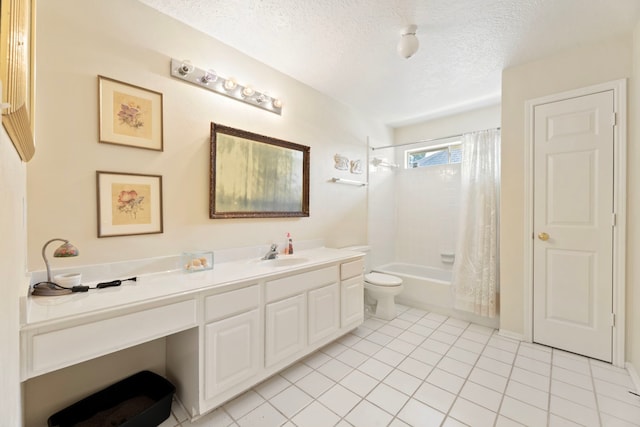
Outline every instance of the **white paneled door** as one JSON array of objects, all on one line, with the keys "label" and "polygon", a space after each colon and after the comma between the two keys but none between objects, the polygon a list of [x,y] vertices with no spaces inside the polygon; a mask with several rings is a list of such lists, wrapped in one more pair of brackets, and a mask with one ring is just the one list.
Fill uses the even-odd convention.
[{"label": "white paneled door", "polygon": [[614,204],[614,92],[610,90],[535,106],[534,112],[534,134],[533,279],[533,341],[539,343],[609,362],[612,358],[613,310],[613,229],[615,225]]}]

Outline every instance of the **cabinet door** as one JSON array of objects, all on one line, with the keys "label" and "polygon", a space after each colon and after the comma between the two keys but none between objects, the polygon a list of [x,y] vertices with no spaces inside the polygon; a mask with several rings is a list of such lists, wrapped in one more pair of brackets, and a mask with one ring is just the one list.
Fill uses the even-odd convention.
[{"label": "cabinet door", "polygon": [[259,312],[257,309],[222,320],[207,324],[205,328],[205,399],[209,399],[256,374],[259,367]]},{"label": "cabinet door", "polygon": [[309,312],[308,319],[308,336],[309,344],[312,344],[330,335],[339,329],[340,325],[340,286],[336,283],[331,285],[309,291],[308,296],[308,308]]},{"label": "cabinet door", "polygon": [[364,290],[363,277],[359,276],[343,281],[341,284],[341,298],[342,302],[341,309],[341,326],[344,327],[353,324],[354,326],[360,323],[364,320]]},{"label": "cabinet door", "polygon": [[266,341],[265,362],[268,367],[300,351],[305,348],[306,340],[306,325],[305,294],[301,294],[283,300],[267,304],[266,307]]}]

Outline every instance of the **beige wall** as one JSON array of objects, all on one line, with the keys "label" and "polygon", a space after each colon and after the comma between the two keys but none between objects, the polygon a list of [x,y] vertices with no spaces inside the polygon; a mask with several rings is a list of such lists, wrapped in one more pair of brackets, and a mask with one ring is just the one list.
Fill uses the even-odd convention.
[{"label": "beige wall", "polygon": [[440,118],[400,127],[394,129],[394,143],[399,144],[434,138],[441,138],[496,127],[500,127],[501,113],[501,106],[498,104],[475,109]]},{"label": "beige wall", "polygon": [[638,262],[640,258],[640,224],[638,220],[640,216],[640,163],[640,147],[638,143],[640,139],[640,104],[638,100],[640,96],[640,22],[637,23],[633,36],[633,72],[629,87],[629,114],[628,121],[629,125],[628,160],[627,166],[628,176],[627,207],[627,306],[626,312],[627,316],[627,356],[626,360],[632,364],[636,372],[640,372],[640,266]]},{"label": "beige wall", "polygon": [[20,285],[26,286],[26,225],[24,221],[24,203],[26,196],[26,166],[20,160],[4,128],[0,125],[0,198],[2,205],[0,212],[0,271],[0,397],[0,425],[19,426],[22,422],[19,370],[19,342],[18,338],[19,324],[18,300]]},{"label": "beige wall", "polygon": [[[65,266],[177,254],[184,250],[225,248],[269,243],[283,239],[289,231],[296,241],[322,237],[330,247],[366,241],[366,191],[327,182],[334,172],[333,156],[337,151],[360,159],[365,157],[367,135],[388,142],[391,131],[368,120],[351,109],[213,39],[134,1],[61,0],[56,2],[39,1],[37,5],[37,155],[28,166],[28,188],[29,200],[28,231],[29,269],[43,270],[40,249],[45,240],[59,236],[70,239],[80,248],[81,257],[63,260]],[[311,146],[311,217],[302,219],[212,220],[208,218],[209,188],[209,134],[211,121],[257,133]],[[159,174],[163,176],[164,234],[97,239],[95,174],[99,170]],[[161,92],[164,96],[164,153],[98,143],[98,117],[97,78],[98,74]],[[222,76],[234,76],[240,81],[282,97],[284,104],[282,117],[185,83],[169,76],[169,62],[171,57],[190,60],[197,66],[216,69]]]},{"label": "beige wall", "polygon": [[[504,70],[502,86],[502,169],[501,173],[502,191],[501,195],[500,260],[501,295],[501,330],[517,335],[524,335],[523,296],[525,263],[524,256],[524,230],[524,169],[525,101],[530,99],[631,76],[631,54],[632,40],[629,35],[577,48],[545,59]],[[629,193],[638,192],[637,181],[635,185],[629,180]]]}]

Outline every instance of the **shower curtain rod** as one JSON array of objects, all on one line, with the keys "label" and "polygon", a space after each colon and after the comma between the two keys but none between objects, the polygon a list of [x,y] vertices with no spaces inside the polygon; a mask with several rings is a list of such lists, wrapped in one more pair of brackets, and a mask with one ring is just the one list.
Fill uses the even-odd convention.
[{"label": "shower curtain rod", "polygon": [[[374,151],[379,149],[394,148],[423,143],[433,142],[441,140],[456,138],[461,138],[464,134],[458,134],[454,135],[429,139],[410,142],[399,144],[376,147],[371,147],[371,150]],[[497,127],[495,128],[489,128],[484,130],[501,130],[501,127]]]}]

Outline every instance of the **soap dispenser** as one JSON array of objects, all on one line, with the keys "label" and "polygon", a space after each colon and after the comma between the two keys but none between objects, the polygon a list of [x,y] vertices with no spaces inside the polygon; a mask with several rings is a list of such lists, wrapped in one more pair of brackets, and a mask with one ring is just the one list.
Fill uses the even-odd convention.
[{"label": "soap dispenser", "polygon": [[288,243],[287,250],[287,254],[292,254],[294,253],[292,241],[291,234],[289,233],[287,233],[287,239]]}]

